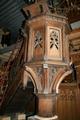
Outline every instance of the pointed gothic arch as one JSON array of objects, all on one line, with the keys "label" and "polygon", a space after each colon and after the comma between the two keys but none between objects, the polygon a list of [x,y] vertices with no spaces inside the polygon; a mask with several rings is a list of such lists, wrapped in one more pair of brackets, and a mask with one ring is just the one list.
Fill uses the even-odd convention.
[{"label": "pointed gothic arch", "polygon": [[53,89],[57,92],[55,93],[59,93],[59,87],[64,78],[68,76],[68,75],[72,73],[72,70],[68,70],[70,71],[63,72],[60,76],[57,77],[55,84],[54,82],[54,86]]},{"label": "pointed gothic arch", "polygon": [[65,71],[63,68],[62,70],[58,71],[57,75],[56,76],[51,85],[50,90],[51,91],[56,91],[54,92],[59,93],[59,86],[61,82],[62,82],[65,77],[72,73],[72,70]]},{"label": "pointed gothic arch", "polygon": [[24,70],[24,74],[23,77],[24,75],[23,81],[23,85],[26,86],[29,79],[30,78],[34,86],[34,88],[35,90],[33,91],[38,92],[36,91],[41,92],[42,90],[42,89],[40,81],[39,81],[37,76],[33,70],[33,69],[27,66],[26,66]]},{"label": "pointed gothic arch", "polygon": [[72,73],[72,70],[68,70],[70,71],[66,71],[59,79],[55,85],[56,93],[59,93],[59,88],[60,84],[66,76],[67,76]]}]

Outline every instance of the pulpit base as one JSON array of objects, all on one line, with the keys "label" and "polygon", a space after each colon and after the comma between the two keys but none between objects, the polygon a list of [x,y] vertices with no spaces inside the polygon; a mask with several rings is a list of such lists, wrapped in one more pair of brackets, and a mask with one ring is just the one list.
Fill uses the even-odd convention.
[{"label": "pulpit base", "polygon": [[42,117],[35,115],[36,116],[32,116],[27,119],[30,120],[58,120],[58,116],[56,115],[52,117]]}]

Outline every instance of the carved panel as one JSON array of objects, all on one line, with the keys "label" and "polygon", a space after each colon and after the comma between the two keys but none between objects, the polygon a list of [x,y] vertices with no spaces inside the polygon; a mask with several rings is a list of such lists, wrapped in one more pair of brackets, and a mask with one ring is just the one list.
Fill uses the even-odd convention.
[{"label": "carved panel", "polygon": [[67,117],[67,120],[73,120],[71,119],[78,120],[80,119],[80,111],[79,113],[80,107],[80,91],[77,86],[77,84],[72,83],[63,85],[61,83],[60,87],[60,91],[59,94],[56,104],[57,109],[56,107],[58,115],[60,116],[59,119],[64,120],[66,120]]},{"label": "carved panel", "polygon": [[51,84],[53,80],[55,75],[56,75],[57,71],[57,68],[55,66],[51,66],[49,72],[49,80],[50,84]]},{"label": "carved panel", "polygon": [[53,30],[50,34],[50,48],[56,47],[57,51],[59,48],[59,36],[57,32]]},{"label": "carved panel", "polygon": [[32,45],[34,45],[33,49],[34,49],[33,53],[34,55],[34,59],[38,60],[39,59],[40,60],[42,58],[44,50],[44,39],[43,35],[44,37],[44,32],[42,28],[38,28],[40,29],[34,30],[34,44]]},{"label": "carved panel", "polygon": [[62,44],[61,33],[61,29],[54,27],[48,27],[48,48],[49,52],[48,53],[50,58],[54,59],[55,60],[61,60],[62,58]]},{"label": "carved panel", "polygon": [[42,85],[43,79],[43,67],[41,66],[35,66],[37,67],[32,67],[32,68],[36,74],[38,78],[38,79],[41,83]]},{"label": "carved panel", "polygon": [[70,101],[74,100],[75,96],[75,91],[73,90],[66,89],[66,91],[64,90],[63,92],[63,89],[60,93],[60,99],[64,101],[64,100],[69,101]]},{"label": "carved panel", "polygon": [[34,47],[35,49],[40,47],[41,49],[42,47],[42,41],[43,43],[41,32],[39,31],[38,30],[35,34],[34,43]]}]

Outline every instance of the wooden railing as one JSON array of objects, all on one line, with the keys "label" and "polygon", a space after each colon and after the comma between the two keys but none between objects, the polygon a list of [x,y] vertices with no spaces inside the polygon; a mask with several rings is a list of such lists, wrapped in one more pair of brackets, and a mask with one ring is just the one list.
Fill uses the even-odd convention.
[{"label": "wooden railing", "polygon": [[[7,63],[5,67],[4,65],[2,68],[2,73],[4,74],[0,74],[0,84],[1,82],[0,86],[0,90],[1,94],[0,95],[0,105],[1,107],[4,101],[7,105],[7,101],[10,101],[7,99],[10,99],[12,95],[12,91],[14,94],[14,92],[16,89],[16,88],[20,82],[21,78],[20,80],[21,75],[20,77],[21,73],[21,65],[22,65],[21,61],[20,61],[23,54],[23,48],[24,50],[23,45],[23,41],[18,45],[20,45],[16,54],[15,53],[15,49],[17,46],[16,44],[12,52],[12,54],[11,54]],[[3,94],[1,91],[3,90],[4,88]],[[6,85],[5,83],[6,81]],[[11,64],[12,63],[14,64]],[[14,68],[16,69],[13,69]],[[16,74],[13,74],[14,73]]]}]

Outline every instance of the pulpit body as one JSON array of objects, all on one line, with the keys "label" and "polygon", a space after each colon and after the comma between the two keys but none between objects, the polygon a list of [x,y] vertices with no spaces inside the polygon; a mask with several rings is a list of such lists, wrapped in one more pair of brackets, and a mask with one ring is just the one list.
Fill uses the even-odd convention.
[{"label": "pulpit body", "polygon": [[[27,34],[27,36],[25,42],[25,60],[24,71],[23,82],[24,86],[26,86],[29,79],[31,79],[34,85],[35,89],[35,94],[37,95],[38,99],[38,116],[52,120],[50,119],[54,120],[53,119],[57,120],[57,116],[55,116],[55,106],[56,96],[59,91],[58,88],[60,83],[63,79],[63,78],[69,74],[70,74],[69,61],[69,52],[68,37],[67,32],[68,34],[67,23],[67,18],[63,16],[56,14],[52,14],[49,9],[48,5],[46,1],[40,0],[41,1],[37,2],[36,3],[29,6],[24,6],[23,11],[24,9],[25,14],[29,16],[29,18],[27,21],[26,19],[25,30]],[[42,120],[42,118],[37,117],[32,117],[28,119],[40,119]]]}]

